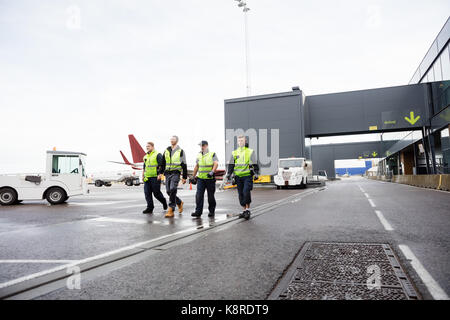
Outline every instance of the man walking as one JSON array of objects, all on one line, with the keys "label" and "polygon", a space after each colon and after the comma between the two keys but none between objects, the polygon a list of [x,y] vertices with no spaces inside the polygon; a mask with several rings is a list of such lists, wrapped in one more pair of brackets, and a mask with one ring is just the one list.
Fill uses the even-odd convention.
[{"label": "man walking", "polygon": [[235,175],[239,198],[240,205],[243,207],[243,212],[238,216],[241,218],[250,219],[250,215],[251,191],[253,187],[253,179],[258,179],[259,169],[254,151],[246,146],[246,140],[245,136],[238,136],[238,148],[232,152],[232,155],[229,162],[227,170],[227,180],[231,179],[232,172]]},{"label": "man walking", "polygon": [[183,203],[177,196],[177,189],[180,179],[180,174],[182,174],[182,183],[185,184],[187,177],[187,172],[186,157],[184,152],[178,145],[178,136],[172,136],[170,140],[171,145],[166,149],[164,153],[165,169],[164,176],[165,174],[166,191],[169,196],[169,208],[165,216],[165,217],[169,218],[174,217],[175,206],[177,206],[180,214],[183,212]]},{"label": "man walking", "polygon": [[[215,214],[216,203],[214,193],[215,193],[216,185],[215,172],[218,166],[218,157],[214,152],[210,152],[208,146],[208,142],[203,140],[199,144],[201,147],[201,152],[197,156],[196,163],[193,174],[194,180],[197,184],[196,199],[196,210],[190,215],[193,217],[198,218],[202,215],[203,209],[205,188],[207,190],[208,200],[208,208],[209,212],[208,217],[213,218]],[[196,176],[198,172],[198,176]]]},{"label": "man walking", "polygon": [[143,159],[144,165],[142,178],[144,182],[144,190],[145,196],[147,203],[147,208],[143,212],[143,214],[152,214],[154,209],[153,198],[152,193],[158,201],[163,205],[164,210],[168,209],[166,200],[161,192],[160,188],[161,182],[161,176],[164,171],[164,167],[163,158],[161,154],[154,149],[154,142],[148,142],[146,146],[147,152]]}]

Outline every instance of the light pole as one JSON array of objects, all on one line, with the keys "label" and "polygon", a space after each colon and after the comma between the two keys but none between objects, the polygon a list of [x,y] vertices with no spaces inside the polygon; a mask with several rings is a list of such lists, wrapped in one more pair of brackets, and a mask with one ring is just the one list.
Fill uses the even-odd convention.
[{"label": "light pole", "polygon": [[249,7],[248,9],[246,2],[243,1],[245,0],[234,0],[238,2],[238,7],[243,8],[244,16],[244,24],[245,46],[245,51],[246,73],[246,86],[247,96],[251,96],[251,90],[250,71],[250,61],[249,44],[248,23],[248,19],[247,14],[250,9]]}]

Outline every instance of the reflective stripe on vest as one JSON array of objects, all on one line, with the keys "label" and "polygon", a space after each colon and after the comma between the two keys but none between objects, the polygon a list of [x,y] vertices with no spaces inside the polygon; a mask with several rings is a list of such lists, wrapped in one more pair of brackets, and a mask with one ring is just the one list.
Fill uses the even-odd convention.
[{"label": "reflective stripe on vest", "polygon": [[173,155],[171,158],[171,152],[168,150],[166,150],[164,156],[165,154],[166,166],[166,170],[169,171],[177,170],[181,172],[182,169],[181,164],[181,149],[178,149]]},{"label": "reflective stripe on vest", "polygon": [[200,152],[197,157],[198,161],[198,178],[203,179],[211,179],[214,177],[208,177],[208,173],[211,172],[214,164],[213,158],[214,154],[214,152],[209,152],[204,155]]},{"label": "reflective stripe on vest", "polygon": [[253,151],[252,149],[245,147],[235,149],[232,153],[234,160],[234,172],[236,176],[241,177],[250,175],[250,170],[249,166],[251,158]]},{"label": "reflective stripe on vest", "polygon": [[157,159],[158,152],[154,149],[150,154],[146,154],[144,157],[145,169],[144,176],[145,178],[152,177],[156,177],[157,175],[157,168],[158,164]]}]

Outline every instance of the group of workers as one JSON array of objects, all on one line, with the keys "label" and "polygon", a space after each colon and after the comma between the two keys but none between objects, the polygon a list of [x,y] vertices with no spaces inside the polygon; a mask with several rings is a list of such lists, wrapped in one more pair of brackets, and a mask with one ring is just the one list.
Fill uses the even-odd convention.
[{"label": "group of workers", "polygon": [[[146,214],[152,214],[154,209],[153,196],[163,205],[164,210],[167,210],[165,217],[170,218],[174,217],[176,206],[179,213],[183,212],[183,202],[177,195],[177,188],[181,178],[181,183],[185,184],[188,177],[185,152],[178,145],[178,136],[172,136],[170,140],[171,145],[162,154],[155,150],[153,142],[148,142],[146,146],[147,152],[143,159],[144,165],[142,178],[144,182],[144,191],[147,204],[147,208],[142,212]],[[248,147],[245,136],[238,136],[238,149],[233,151],[227,166],[226,180],[235,180],[238,189],[239,202],[243,209],[239,216],[248,220],[250,216],[251,191],[253,187],[253,180],[258,178],[259,168],[254,151]],[[203,140],[199,144],[202,150],[198,153],[192,177],[189,178],[190,182],[197,185],[196,196],[196,207],[191,216],[198,219],[203,213],[204,195],[206,189],[208,196],[208,217],[213,218],[215,214],[216,203],[215,198],[216,181],[215,176],[218,165],[218,158],[215,152],[209,151],[208,142]],[[169,204],[160,189],[162,176],[164,175],[167,194],[169,198]]]}]

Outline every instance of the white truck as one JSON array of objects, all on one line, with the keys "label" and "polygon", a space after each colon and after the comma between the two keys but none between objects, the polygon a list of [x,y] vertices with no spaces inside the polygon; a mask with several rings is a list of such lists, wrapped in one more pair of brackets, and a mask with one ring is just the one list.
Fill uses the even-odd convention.
[{"label": "white truck", "polygon": [[51,205],[60,204],[66,201],[69,197],[88,193],[86,180],[85,163],[86,154],[77,152],[51,151],[47,151],[46,156],[46,172],[39,174],[12,174],[0,175],[0,205],[9,205],[16,204],[25,200],[35,200],[46,199]]},{"label": "white truck", "polygon": [[298,187],[305,188],[309,180],[313,180],[312,162],[303,158],[282,158],[278,160],[278,173],[274,177],[274,182],[277,187],[277,189],[286,188],[290,186],[294,187]]}]

